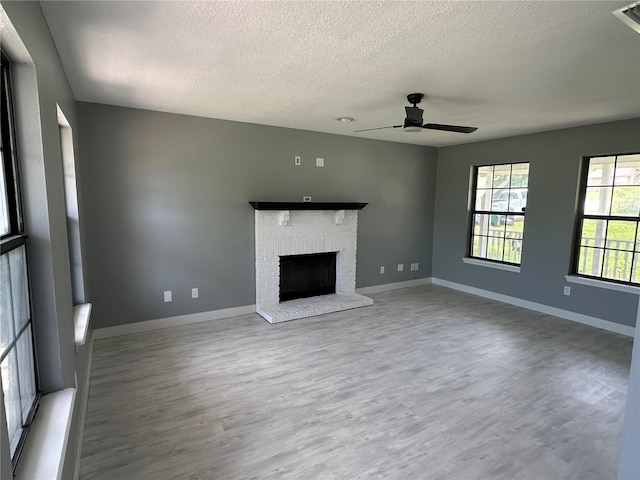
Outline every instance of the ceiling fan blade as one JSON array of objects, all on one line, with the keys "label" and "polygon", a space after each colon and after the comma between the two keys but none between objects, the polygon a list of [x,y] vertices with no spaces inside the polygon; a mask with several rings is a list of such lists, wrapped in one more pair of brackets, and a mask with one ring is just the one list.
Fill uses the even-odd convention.
[{"label": "ceiling fan blade", "polygon": [[393,125],[395,126],[391,126],[372,128],[368,129],[358,130],[354,131],[354,133],[361,132],[376,130],[391,128],[399,128],[403,126],[404,125]]},{"label": "ceiling fan blade", "polygon": [[437,130],[454,132],[461,133],[466,133],[466,134],[474,132],[477,130],[477,127],[472,127],[452,125],[440,124],[428,123],[423,125],[423,128]]}]

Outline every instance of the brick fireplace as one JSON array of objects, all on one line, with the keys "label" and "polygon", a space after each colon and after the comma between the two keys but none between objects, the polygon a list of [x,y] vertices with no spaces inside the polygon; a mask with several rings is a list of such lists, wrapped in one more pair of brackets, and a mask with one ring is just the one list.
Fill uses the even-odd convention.
[{"label": "brick fireplace", "polygon": [[[271,323],[275,323],[356,308],[372,304],[372,299],[355,293],[356,273],[357,226],[358,212],[367,204],[359,203],[304,203],[250,202],[255,209],[256,311]],[[280,257],[321,253],[335,252],[335,293],[280,302]]]}]

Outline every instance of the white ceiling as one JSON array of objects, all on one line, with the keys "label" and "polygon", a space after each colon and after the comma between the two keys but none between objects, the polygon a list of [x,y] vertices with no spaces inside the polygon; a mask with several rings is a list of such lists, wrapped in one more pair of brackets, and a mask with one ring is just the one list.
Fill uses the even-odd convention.
[{"label": "white ceiling", "polygon": [[[442,146],[640,116],[640,36],[610,13],[629,1],[451,1],[385,2],[327,1],[268,2],[252,1],[209,2],[45,1],[41,4],[73,92],[78,100],[432,146]],[[405,133],[400,128],[355,134],[352,130],[402,124],[407,93],[424,92],[424,122],[470,125],[480,129],[470,135],[432,131]],[[349,125],[337,122],[336,117],[351,116],[357,120]]]}]

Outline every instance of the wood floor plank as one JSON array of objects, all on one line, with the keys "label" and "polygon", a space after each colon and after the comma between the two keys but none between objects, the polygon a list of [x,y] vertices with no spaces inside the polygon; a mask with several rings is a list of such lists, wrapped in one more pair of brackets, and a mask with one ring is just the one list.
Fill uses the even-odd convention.
[{"label": "wood floor plank", "polygon": [[615,478],[620,430],[623,417],[632,343],[630,338],[433,285],[373,294],[374,306],[272,325],[256,314],[100,340],[95,343],[80,479],[329,479],[596,479]]}]

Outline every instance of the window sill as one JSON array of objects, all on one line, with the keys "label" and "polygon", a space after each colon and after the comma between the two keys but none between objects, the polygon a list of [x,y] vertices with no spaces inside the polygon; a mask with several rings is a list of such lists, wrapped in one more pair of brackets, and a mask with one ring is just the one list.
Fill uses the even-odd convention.
[{"label": "window sill", "polygon": [[570,283],[580,284],[598,288],[602,288],[612,290],[639,295],[640,295],[640,287],[620,284],[612,282],[608,282],[605,280],[599,280],[572,275],[565,275],[565,280]]},{"label": "window sill", "polygon": [[75,305],[73,309],[74,331],[74,338],[76,347],[83,345],[86,341],[92,305],[91,303],[81,304]]},{"label": "window sill", "polygon": [[70,430],[76,393],[76,389],[70,388],[42,396],[37,414],[32,424],[17,467],[15,476],[16,480],[51,480],[61,478]]},{"label": "window sill", "polygon": [[482,260],[468,257],[465,257],[461,259],[464,263],[469,264],[485,267],[507,271],[517,273],[521,272],[521,266],[503,264],[499,263]]}]

